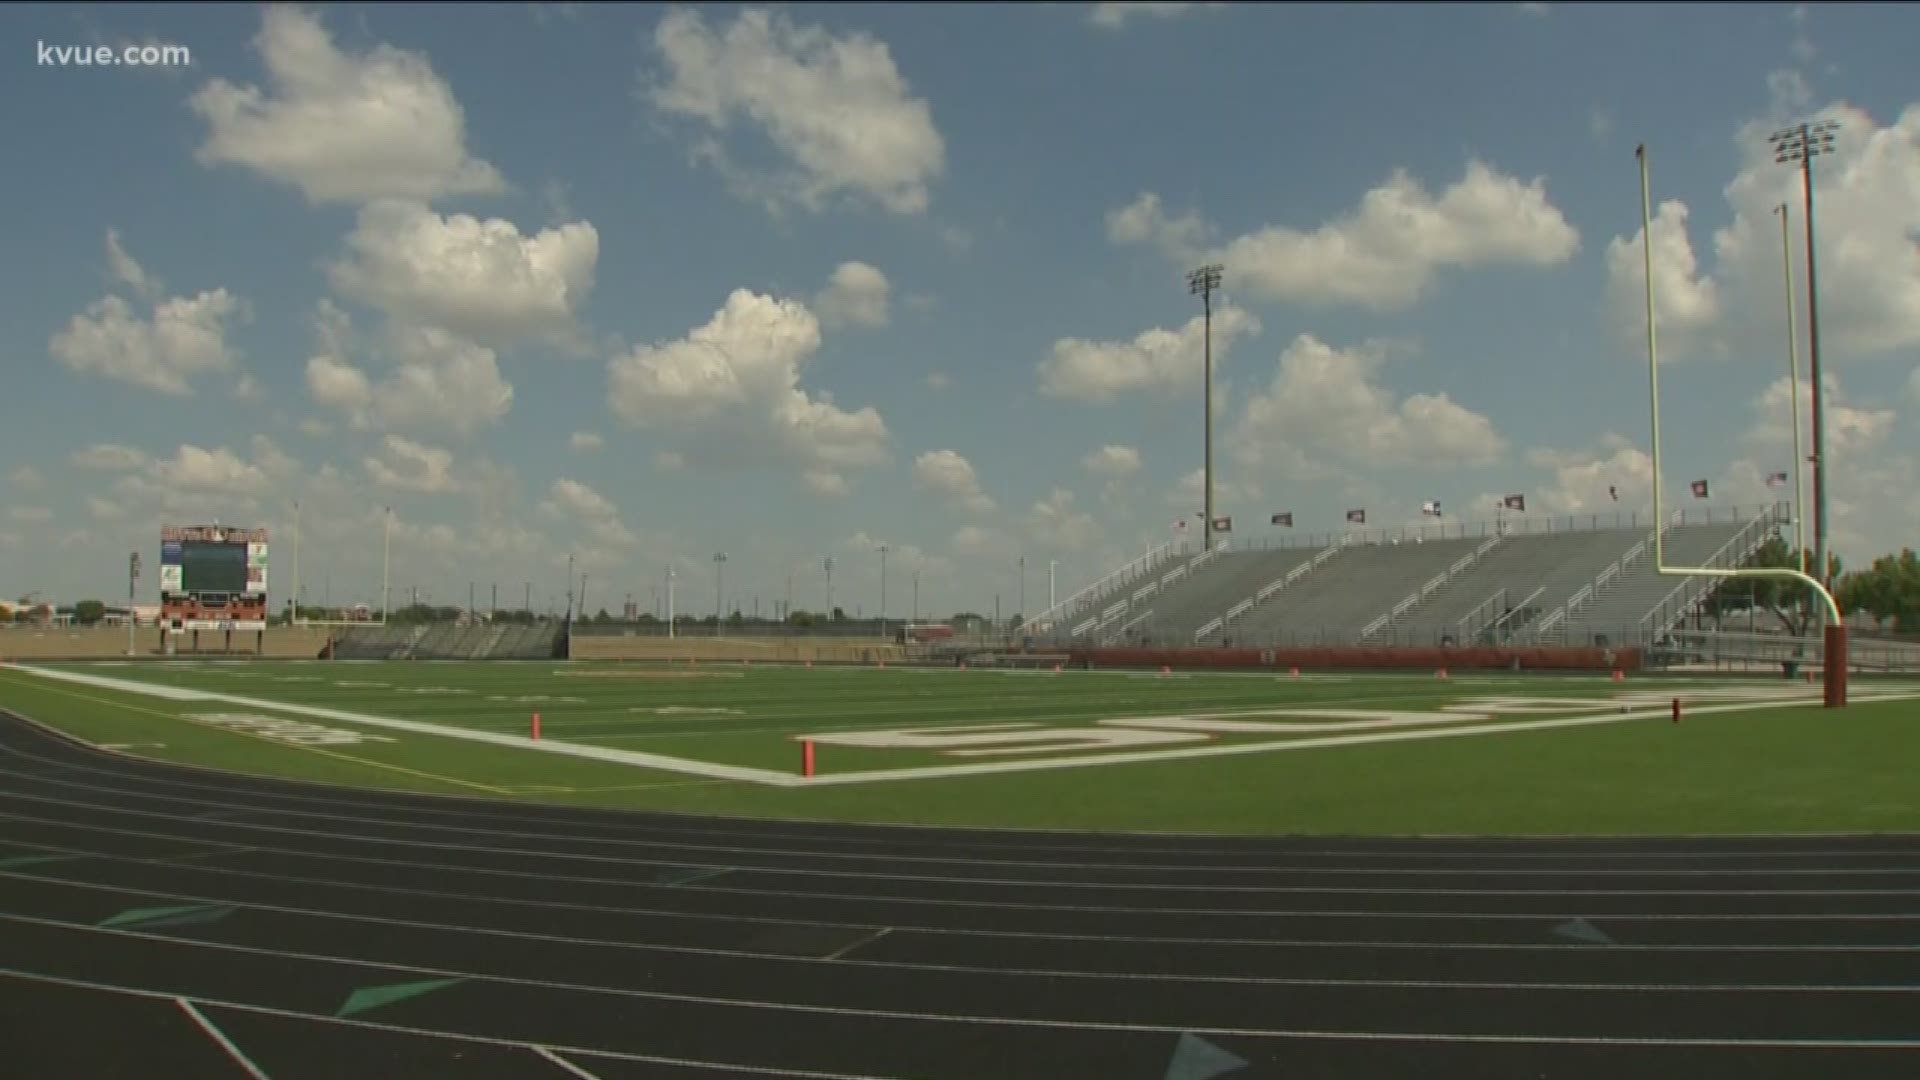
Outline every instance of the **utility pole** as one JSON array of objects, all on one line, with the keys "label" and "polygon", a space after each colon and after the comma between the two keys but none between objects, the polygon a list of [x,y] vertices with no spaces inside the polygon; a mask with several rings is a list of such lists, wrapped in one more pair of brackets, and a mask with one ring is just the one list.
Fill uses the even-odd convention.
[{"label": "utility pole", "polygon": [[674,585],[676,573],[673,567],[669,566],[666,571],[667,583],[667,619],[670,639],[675,637]]},{"label": "utility pole", "polygon": [[782,615],[782,621],[790,620],[792,613],[792,575],[790,571],[786,576],[786,593],[785,604]]},{"label": "utility pole", "polygon": [[497,616],[498,610],[498,581],[492,583],[492,589],[490,605],[490,618]]},{"label": "utility pole", "polygon": [[912,622],[919,623],[918,592],[920,577],[920,571],[917,567],[913,572],[912,576],[913,586],[913,605]]},{"label": "utility pole", "polygon": [[824,561],[827,607],[826,616],[830,623],[833,619],[834,610],[832,581],[833,561],[832,556],[825,556]]},{"label": "utility pole", "polygon": [[524,609],[529,616],[532,617],[531,598],[531,589],[530,580],[523,583],[525,588]]},{"label": "utility pole", "polygon": [[722,596],[724,576],[724,566],[727,560],[725,552],[716,552],[713,557],[716,567],[716,636],[720,635],[722,623]]},{"label": "utility pole", "polygon": [[290,625],[297,625],[299,620],[299,583],[300,561],[300,509],[297,499],[293,504],[294,521],[293,534],[293,585],[291,605]]},{"label": "utility pole", "polygon": [[1819,330],[1815,248],[1813,158],[1832,151],[1837,122],[1829,120],[1800,124],[1770,135],[1778,163],[1799,163],[1802,172],[1806,245],[1811,388],[1813,485],[1816,576],[1830,592],[1828,541],[1823,403],[1824,397]]},{"label": "utility pole", "polygon": [[567,575],[568,583],[566,594],[567,605],[565,615],[565,622],[570,626],[573,620],[574,604],[574,578],[573,574],[575,559],[574,555],[569,555]]},{"label": "utility pole", "polygon": [[1204,443],[1205,447],[1204,480],[1205,485],[1203,550],[1210,551],[1212,547],[1212,534],[1215,517],[1213,463],[1213,418],[1211,340],[1211,293],[1221,285],[1223,267],[1218,264],[1211,264],[1189,272],[1188,279],[1191,294],[1202,296],[1204,309],[1204,332],[1203,339],[1205,408],[1204,419]]},{"label": "utility pole", "polygon": [[1057,560],[1049,560],[1048,584],[1049,606],[1049,612],[1056,606],[1055,573],[1057,566]]}]

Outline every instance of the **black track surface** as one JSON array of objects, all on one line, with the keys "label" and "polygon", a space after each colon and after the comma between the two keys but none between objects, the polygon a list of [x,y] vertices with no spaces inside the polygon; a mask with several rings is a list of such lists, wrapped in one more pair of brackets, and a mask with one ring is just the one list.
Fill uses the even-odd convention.
[{"label": "black track surface", "polygon": [[[125,1077],[580,1078],[775,1076],[1173,1080],[1338,1077],[1913,1077],[1920,1074],[1920,838],[1616,841],[1265,840],[922,830],[626,814],[335,789],[146,763],[79,746],[23,722],[0,717],[0,1073],[13,1078]],[[447,980],[429,992],[339,1016],[356,989]]]}]

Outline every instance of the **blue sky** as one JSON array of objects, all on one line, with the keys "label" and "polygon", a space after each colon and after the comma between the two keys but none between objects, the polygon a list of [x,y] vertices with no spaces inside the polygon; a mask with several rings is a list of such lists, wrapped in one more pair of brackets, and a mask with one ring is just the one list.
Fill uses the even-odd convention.
[{"label": "blue sky", "polygon": [[[716,550],[733,604],[820,606],[828,554],[840,603],[879,608],[879,543],[889,544],[888,610],[906,614],[916,568],[923,611],[1016,609],[1021,554],[1034,611],[1056,560],[1061,594],[1156,542],[1198,507],[1200,365],[1183,271],[1206,260],[1228,267],[1216,308],[1216,503],[1242,541],[1269,535],[1268,515],[1291,510],[1302,532],[1338,530],[1348,506],[1389,527],[1416,522],[1426,498],[1471,521],[1501,493],[1524,492],[1536,514],[1608,512],[1649,502],[1636,142],[1651,146],[1668,492],[1707,476],[1719,507],[1771,498],[1762,478],[1789,465],[1777,201],[1793,199],[1796,275],[1802,274],[1797,176],[1772,162],[1764,135],[1801,118],[1840,122],[1835,154],[1819,162],[1821,305],[1836,549],[1853,561],[1912,542],[1920,528],[1920,96],[1910,76],[1920,12],[1900,7],[1476,5],[578,6],[9,7],[0,17],[16,62],[0,67],[0,120],[18,152],[0,183],[13,223],[0,289],[8,423],[0,431],[0,590],[116,595],[129,549],[152,553],[159,524],[212,518],[275,530],[274,602],[290,583],[292,502],[301,503],[307,600],[374,598],[381,506],[395,508],[395,586],[463,603],[468,580],[541,603],[562,593],[569,553],[590,573],[590,608],[633,594],[649,608],[667,565],[679,566],[683,608],[711,612]],[[190,65],[85,67],[35,63],[36,46],[186,45]]]}]

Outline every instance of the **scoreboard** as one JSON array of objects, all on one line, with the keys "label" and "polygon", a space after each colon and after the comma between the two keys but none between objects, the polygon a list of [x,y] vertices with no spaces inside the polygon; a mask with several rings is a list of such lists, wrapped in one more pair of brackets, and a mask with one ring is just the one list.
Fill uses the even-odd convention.
[{"label": "scoreboard", "polygon": [[163,621],[172,630],[262,630],[266,629],[268,544],[266,530],[227,528],[219,526],[163,527],[159,571]]}]

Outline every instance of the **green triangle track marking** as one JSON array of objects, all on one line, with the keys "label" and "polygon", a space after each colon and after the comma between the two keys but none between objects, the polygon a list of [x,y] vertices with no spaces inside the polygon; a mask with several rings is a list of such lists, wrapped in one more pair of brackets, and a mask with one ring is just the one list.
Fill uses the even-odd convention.
[{"label": "green triangle track marking", "polygon": [[1576,918],[1554,928],[1554,933],[1564,938],[1591,944],[1610,945],[1615,943],[1611,937],[1584,918]]},{"label": "green triangle track marking", "polygon": [[1218,1046],[1190,1033],[1183,1033],[1178,1042],[1172,1059],[1165,1074],[1165,1080],[1208,1080],[1246,1067],[1249,1062]]},{"label": "green triangle track marking", "polygon": [[730,872],[732,868],[698,868],[686,867],[661,870],[654,879],[655,883],[667,885],[680,885],[710,878]]},{"label": "green triangle track marking", "polygon": [[336,1017],[350,1016],[460,983],[464,979],[443,979],[354,989],[336,1013]]},{"label": "green triangle track marking", "polygon": [[25,867],[54,862],[73,860],[84,857],[80,855],[44,855],[42,856],[26,856],[0,859],[0,870]]},{"label": "green triangle track marking", "polygon": [[127,910],[103,920],[95,925],[104,928],[135,926],[143,929],[165,926],[191,925],[215,922],[232,914],[236,909],[230,906],[204,905],[180,905],[175,906],[136,908]]}]

